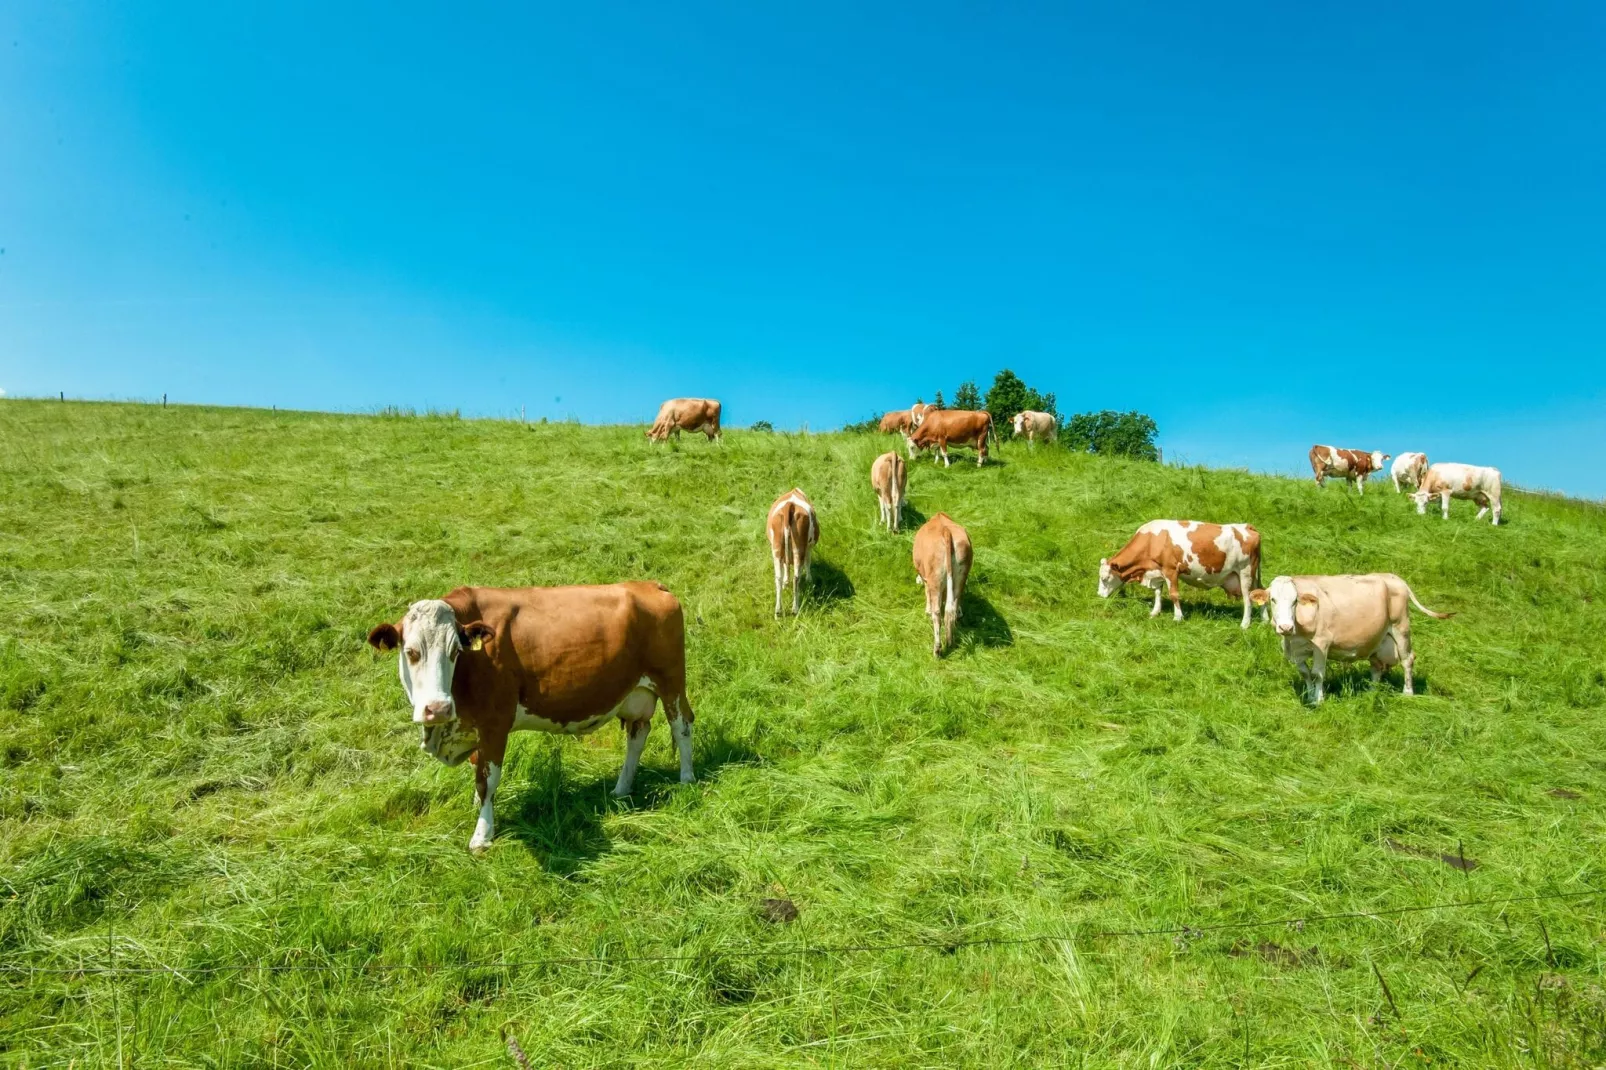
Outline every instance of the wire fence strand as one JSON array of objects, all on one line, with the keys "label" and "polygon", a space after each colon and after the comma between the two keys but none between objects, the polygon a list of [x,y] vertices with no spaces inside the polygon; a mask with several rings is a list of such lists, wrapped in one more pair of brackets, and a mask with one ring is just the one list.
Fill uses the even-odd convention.
[{"label": "wire fence strand", "polygon": [[47,967],[0,963],[0,975],[55,976],[70,978],[170,975],[187,981],[190,975],[210,976],[234,972],[289,973],[398,973],[470,970],[506,970],[545,967],[616,966],[634,963],[692,963],[719,958],[757,958],[816,957],[912,950],[937,950],[948,953],[968,947],[1013,946],[1062,941],[1138,938],[1164,936],[1195,938],[1214,933],[1284,926],[1301,926],[1345,920],[1371,919],[1448,910],[1585,898],[1601,894],[1603,889],[1591,888],[1576,891],[1471,900],[1456,900],[1409,906],[1195,925],[1181,925],[1144,929],[1045,932],[1016,936],[987,936],[828,945],[782,945],[764,948],[720,947],[692,952],[473,960],[457,963],[270,963],[258,961],[186,967],[160,966],[81,965],[72,967]]}]

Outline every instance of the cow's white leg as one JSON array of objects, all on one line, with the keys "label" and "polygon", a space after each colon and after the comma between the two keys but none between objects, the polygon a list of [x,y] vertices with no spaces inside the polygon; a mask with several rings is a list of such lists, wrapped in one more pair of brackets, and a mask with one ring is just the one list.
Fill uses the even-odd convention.
[{"label": "cow's white leg", "polygon": [[1475,522],[1481,520],[1485,514],[1489,511],[1488,506],[1480,506],[1474,518]]},{"label": "cow's white leg", "polygon": [[1312,705],[1318,705],[1324,700],[1325,680],[1325,673],[1327,666],[1327,654],[1318,647],[1312,650],[1311,661],[1311,681],[1313,693]]},{"label": "cow's white leg", "polygon": [[[671,735],[676,744],[680,767],[680,783],[693,783],[694,777],[692,757],[692,722],[683,716],[671,717],[670,724]],[[682,700],[677,700],[677,713],[679,705]]]},{"label": "cow's white leg", "polygon": [[1160,613],[1162,609],[1163,587],[1160,582],[1156,582],[1154,586],[1154,601],[1150,616],[1152,618],[1157,617]]},{"label": "cow's white leg", "polygon": [[800,611],[800,589],[802,569],[798,560],[794,558],[791,568],[792,610],[795,617]]},{"label": "cow's white leg", "polygon": [[1397,494],[1401,493],[1401,488],[1398,476],[1391,473],[1391,478]]},{"label": "cow's white leg", "polygon": [[627,746],[625,758],[613,794],[617,797],[622,797],[630,794],[640,760],[649,734],[650,720],[645,719],[636,721],[621,721],[627,737]]},{"label": "cow's white leg", "polygon": [[1407,651],[1400,663],[1404,674],[1403,685],[1404,694],[1408,696],[1414,696],[1414,651]]},{"label": "cow's white leg", "polygon": [[780,618],[782,605],[782,596],[785,580],[784,576],[785,568],[783,557],[778,553],[773,554],[775,595],[774,616]]},{"label": "cow's white leg", "polygon": [[1492,502],[1491,508],[1492,510],[1492,525],[1496,526],[1500,523],[1501,508],[1499,500],[1497,499]]},{"label": "cow's white leg", "polygon": [[494,799],[500,776],[500,764],[493,762],[487,762],[484,767],[483,780],[483,791],[479,790],[480,772],[476,769],[476,801],[479,807],[479,812],[474,832],[469,845],[471,852],[480,853],[487,850],[494,837]]},{"label": "cow's white leg", "polygon": [[1184,617],[1180,602],[1180,582],[1175,578],[1170,578],[1168,582],[1169,592],[1173,607],[1174,621],[1179,622],[1183,621]]},{"label": "cow's white leg", "polygon": [[1446,492],[1441,495],[1442,519],[1449,520],[1450,502],[1451,498],[1450,493]]},{"label": "cow's white leg", "polygon": [[942,459],[944,467],[951,467],[951,462],[945,444],[941,451],[942,455]]},{"label": "cow's white leg", "polygon": [[1241,623],[1241,629],[1248,629],[1251,625],[1253,614],[1253,604],[1250,598],[1252,573],[1247,570],[1239,573],[1239,582],[1243,603],[1243,615]]}]

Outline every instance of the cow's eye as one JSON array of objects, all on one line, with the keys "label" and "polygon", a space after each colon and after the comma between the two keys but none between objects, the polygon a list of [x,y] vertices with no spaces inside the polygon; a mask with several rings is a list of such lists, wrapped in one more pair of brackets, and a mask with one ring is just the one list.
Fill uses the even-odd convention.
[{"label": "cow's eye", "polygon": [[410,664],[418,664],[421,660],[421,654],[416,648],[409,648],[405,653]]}]

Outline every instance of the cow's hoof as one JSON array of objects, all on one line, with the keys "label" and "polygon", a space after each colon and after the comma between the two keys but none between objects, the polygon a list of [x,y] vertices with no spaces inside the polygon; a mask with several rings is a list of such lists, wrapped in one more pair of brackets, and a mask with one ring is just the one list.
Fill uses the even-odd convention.
[{"label": "cow's hoof", "polygon": [[610,793],[613,798],[623,798],[627,797],[631,794],[631,790],[615,788]]},{"label": "cow's hoof", "polygon": [[477,857],[481,857],[487,853],[491,845],[491,841],[472,840],[469,845],[469,850],[471,854]]},{"label": "cow's hoof", "polygon": [[694,775],[689,774],[681,776],[680,781],[681,784],[685,784],[694,783],[696,779]]}]

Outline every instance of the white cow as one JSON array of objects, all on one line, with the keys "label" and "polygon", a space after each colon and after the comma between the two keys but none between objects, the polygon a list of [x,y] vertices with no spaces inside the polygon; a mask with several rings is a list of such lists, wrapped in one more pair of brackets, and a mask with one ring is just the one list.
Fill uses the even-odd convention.
[{"label": "white cow", "polygon": [[1390,474],[1397,493],[1402,492],[1402,486],[1409,486],[1413,491],[1419,487],[1428,465],[1426,454],[1419,452],[1406,452],[1397,456],[1392,464]]},{"label": "white cow", "polygon": [[1057,419],[1050,413],[1024,410],[1015,414],[1013,421],[1013,432],[1015,437],[1025,436],[1031,444],[1035,445],[1035,441],[1039,438],[1051,443],[1057,438]]},{"label": "white cow", "polygon": [[1485,512],[1492,511],[1492,523],[1498,526],[1502,510],[1501,499],[1502,480],[1500,471],[1496,468],[1455,463],[1436,463],[1428,468],[1417,489],[1411,496],[1416,503],[1418,514],[1425,514],[1427,503],[1434,497],[1440,497],[1443,520],[1449,518],[1449,501],[1454,498],[1474,501],[1480,506],[1474,520],[1480,520]]}]

